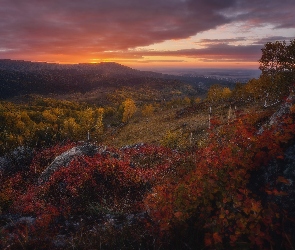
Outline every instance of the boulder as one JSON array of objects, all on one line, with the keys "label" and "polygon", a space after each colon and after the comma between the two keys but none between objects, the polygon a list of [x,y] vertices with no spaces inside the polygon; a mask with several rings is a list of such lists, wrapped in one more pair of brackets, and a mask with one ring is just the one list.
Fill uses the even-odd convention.
[{"label": "boulder", "polygon": [[[289,215],[293,217],[295,216],[295,144],[288,146],[285,152],[283,159],[274,159],[266,165],[252,173],[249,183],[249,189],[254,193],[261,197],[262,201],[276,204],[283,209],[288,212]],[[270,190],[276,190],[280,191],[284,193],[284,195],[276,195],[268,194],[264,191],[266,187]]]},{"label": "boulder", "polygon": [[89,143],[82,144],[84,145],[74,147],[63,153],[55,158],[53,162],[43,171],[39,178],[38,183],[41,184],[48,181],[54,172],[58,170],[63,167],[67,167],[67,166],[71,161],[79,156],[85,155],[86,156],[92,156],[97,153],[103,153],[105,150],[105,148],[94,145]]},{"label": "boulder", "polygon": [[19,146],[10,152],[1,157],[0,158],[0,171],[5,175],[12,175],[18,172],[24,171],[29,169],[31,162],[33,158],[33,152],[32,148],[23,146]]},{"label": "boulder", "polygon": [[295,103],[295,94],[292,93],[280,107],[270,118],[267,124],[265,124],[259,129],[258,134],[262,134],[267,127],[278,123],[283,116],[289,113],[290,113],[290,109]]}]

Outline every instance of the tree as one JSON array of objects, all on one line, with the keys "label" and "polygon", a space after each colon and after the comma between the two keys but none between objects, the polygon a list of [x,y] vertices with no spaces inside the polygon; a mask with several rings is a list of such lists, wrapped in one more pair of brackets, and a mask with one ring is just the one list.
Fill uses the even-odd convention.
[{"label": "tree", "polygon": [[78,133],[80,129],[80,127],[76,122],[74,118],[69,118],[64,120],[63,128],[63,132],[67,137],[72,139],[77,137]]},{"label": "tree", "polygon": [[104,112],[104,108],[100,108],[102,107],[95,109],[94,116],[95,123],[94,128],[96,134],[99,134],[103,132],[103,122]]},{"label": "tree", "polygon": [[273,105],[279,102],[283,97],[289,93],[289,87],[294,83],[295,79],[295,39],[288,44],[284,41],[279,41],[266,43],[262,51],[262,55],[259,61],[260,65],[259,69],[262,71],[259,81],[262,85],[258,93],[263,97],[265,106]]},{"label": "tree", "polygon": [[259,61],[260,65],[259,69],[262,71],[262,74],[270,76],[273,83],[280,74],[284,81],[295,81],[295,38],[288,44],[284,41],[277,41],[273,43],[269,42],[265,44],[262,50],[262,55]]},{"label": "tree", "polygon": [[223,87],[222,94],[222,99],[227,99],[231,96],[232,92],[230,89],[231,88],[226,87],[224,89]]},{"label": "tree", "polygon": [[122,105],[123,105],[123,115],[122,122],[128,122],[134,114],[135,113],[137,108],[136,107],[135,103],[131,98],[130,100],[129,98],[125,100]]},{"label": "tree", "polygon": [[78,123],[81,127],[81,132],[83,135],[84,136],[88,135],[89,131],[94,127],[94,111],[90,108],[88,108],[80,112],[79,115],[79,119]]},{"label": "tree", "polygon": [[217,84],[213,84],[209,89],[207,95],[207,99],[211,102],[217,102],[221,100],[225,100],[230,98],[232,93],[230,89],[227,87],[223,87]]},{"label": "tree", "polygon": [[285,60],[286,54],[286,43],[285,41],[281,42],[277,41],[275,43],[269,42],[265,44],[263,49],[262,50],[262,55],[260,61],[259,59],[260,65],[259,69],[261,70],[263,74],[265,74],[273,76],[279,72],[283,71],[284,67]]},{"label": "tree", "polygon": [[237,82],[235,86],[235,87],[232,92],[232,96],[235,101],[246,101],[247,99],[247,94],[245,89],[245,85],[243,83]]},{"label": "tree", "polygon": [[142,110],[142,115],[146,117],[151,116],[154,112],[155,109],[153,105],[151,104],[147,104],[149,105],[145,105]]},{"label": "tree", "polygon": [[58,117],[53,113],[51,109],[49,109],[51,110],[47,109],[43,111],[42,114],[42,115],[46,122],[52,123],[53,124],[57,122]]},{"label": "tree", "polygon": [[191,99],[189,97],[185,97],[183,100],[183,103],[186,105],[190,105],[191,103]]}]

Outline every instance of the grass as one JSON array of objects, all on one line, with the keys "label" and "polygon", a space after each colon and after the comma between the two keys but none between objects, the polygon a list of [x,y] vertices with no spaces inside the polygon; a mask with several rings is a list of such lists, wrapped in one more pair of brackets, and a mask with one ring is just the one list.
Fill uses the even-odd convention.
[{"label": "grass", "polygon": [[[144,117],[138,111],[130,121],[123,126],[107,130],[103,143],[117,147],[121,147],[127,145],[131,145],[143,142],[149,144],[163,145],[167,146],[166,139],[170,136],[174,136],[176,141],[176,147],[183,148],[192,147],[201,145],[206,136],[209,123],[209,108],[211,104],[204,102],[194,107],[188,106],[169,107],[157,108],[155,112],[149,117]],[[254,123],[258,126],[262,125],[263,121],[268,117],[276,110],[277,106],[266,108],[265,109],[261,103],[244,103],[236,107],[232,104],[231,109],[231,119],[235,119],[238,114],[250,114]],[[231,103],[225,102],[224,103],[212,105],[212,112],[211,118],[216,118],[223,124],[227,124],[230,104]]]},{"label": "grass", "polygon": [[183,137],[183,139],[187,139],[191,132],[197,131],[201,131],[206,129],[208,125],[208,115],[203,112],[191,114],[188,116],[184,116],[176,119],[176,113],[182,108],[172,108],[170,109],[160,110],[158,109],[153,115],[148,117],[144,117],[140,114],[136,114],[126,125],[114,132],[112,136],[107,136],[105,143],[111,145],[119,147],[126,145],[130,145],[143,142],[149,144],[160,144],[163,139],[168,132],[175,132]]}]

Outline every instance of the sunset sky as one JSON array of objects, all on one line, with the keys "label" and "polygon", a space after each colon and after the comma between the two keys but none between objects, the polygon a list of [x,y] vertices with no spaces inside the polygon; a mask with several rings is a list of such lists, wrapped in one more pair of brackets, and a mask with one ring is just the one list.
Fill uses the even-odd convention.
[{"label": "sunset sky", "polygon": [[295,0],[125,0],[0,0],[0,58],[63,63],[92,63],[106,61],[114,61],[135,68],[170,67],[187,67],[258,68],[258,60],[261,55],[261,49],[265,43],[280,40],[288,41],[295,38]]}]

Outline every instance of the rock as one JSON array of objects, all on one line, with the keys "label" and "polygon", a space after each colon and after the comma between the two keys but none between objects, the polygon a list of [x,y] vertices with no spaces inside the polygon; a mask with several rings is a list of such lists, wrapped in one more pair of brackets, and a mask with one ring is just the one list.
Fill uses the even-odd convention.
[{"label": "rock", "polygon": [[[253,192],[261,197],[264,202],[275,203],[280,207],[286,211],[287,211],[290,216],[295,217],[295,143],[287,148],[284,154],[284,159],[274,159],[269,163],[265,166],[263,166],[258,170],[252,174],[249,184],[249,189]],[[275,189],[281,191],[285,193],[284,195],[268,195],[263,191],[266,187],[271,190]],[[279,177],[283,177],[283,181],[279,181]]]},{"label": "rock", "polygon": [[99,147],[98,146],[88,143],[85,144],[81,146],[74,147],[67,151],[56,157],[52,163],[43,171],[38,180],[39,184],[43,184],[41,183],[47,182],[54,172],[58,170],[62,167],[66,167],[72,160],[79,156],[85,155],[86,156],[92,156],[97,153],[103,153],[106,149],[107,148]]},{"label": "rock", "polygon": [[279,122],[282,117],[286,114],[290,113],[290,107],[295,104],[295,94],[290,94],[289,96],[284,103],[280,106],[279,110],[276,111],[270,118],[267,124],[265,124],[259,129],[258,134],[262,134],[267,126],[271,126]]},{"label": "rock", "polygon": [[8,157],[0,157],[0,171],[4,171],[6,169],[10,162],[7,158]]},{"label": "rock", "polygon": [[139,149],[145,145],[144,143],[139,143],[131,145],[126,145],[122,147],[121,146],[121,150],[135,149]]},{"label": "rock", "polygon": [[[35,224],[36,218],[29,216],[21,216],[23,217],[11,216],[10,215],[6,218],[8,222],[1,228],[0,229],[5,230],[10,230],[12,228],[16,228],[21,226],[19,225],[26,225],[31,226]],[[0,218],[1,219],[3,220],[4,219],[4,215],[3,218]]]},{"label": "rock", "polygon": [[33,158],[33,151],[31,148],[23,146],[19,146],[9,153],[8,153],[2,157],[0,157],[0,171],[1,171],[5,174],[10,175],[14,174],[20,171],[23,171],[28,169]]},{"label": "rock", "polygon": [[293,145],[288,148],[285,153],[285,163],[284,167],[283,172],[284,177],[290,181],[290,185],[294,185],[295,183],[295,145]]},{"label": "rock", "polygon": [[52,243],[55,248],[58,249],[65,249],[67,246],[69,240],[66,237],[66,235],[58,235],[54,238],[53,239]]}]

